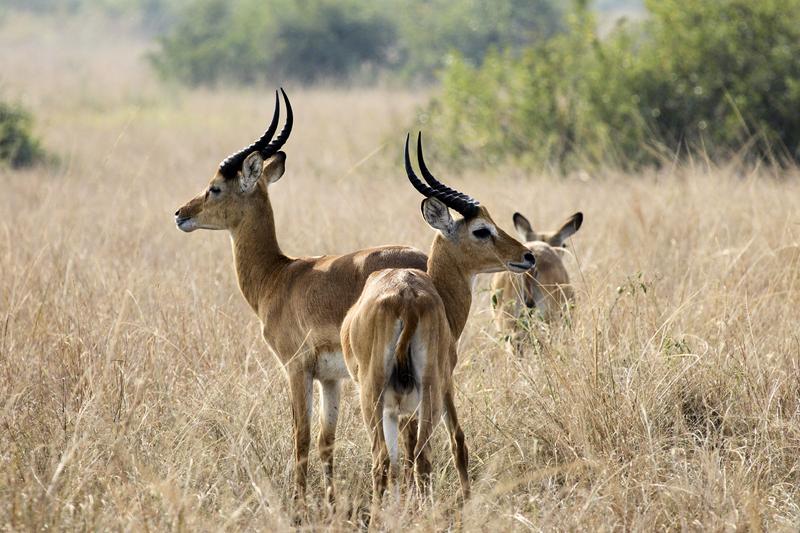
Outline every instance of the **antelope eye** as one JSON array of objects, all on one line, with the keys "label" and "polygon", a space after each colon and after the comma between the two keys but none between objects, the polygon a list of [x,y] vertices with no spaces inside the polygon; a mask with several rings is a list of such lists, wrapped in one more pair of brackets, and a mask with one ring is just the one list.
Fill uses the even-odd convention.
[{"label": "antelope eye", "polygon": [[209,188],[209,192],[215,195],[220,193],[221,191],[220,187],[212,186]]},{"label": "antelope eye", "polygon": [[491,233],[489,229],[485,228],[480,228],[473,231],[473,235],[478,238],[481,239],[485,239],[490,237]]}]

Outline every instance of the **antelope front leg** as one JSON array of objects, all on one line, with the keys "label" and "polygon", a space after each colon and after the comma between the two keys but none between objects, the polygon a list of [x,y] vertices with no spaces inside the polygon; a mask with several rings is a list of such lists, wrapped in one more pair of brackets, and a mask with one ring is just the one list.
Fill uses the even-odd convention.
[{"label": "antelope front leg", "polygon": [[294,490],[293,499],[297,502],[304,502],[308,467],[308,456],[310,444],[310,422],[312,406],[313,382],[311,374],[303,370],[293,372],[289,376],[289,381],[294,427],[294,451],[295,455],[294,476]]},{"label": "antelope front leg", "polygon": [[323,469],[324,484],[328,502],[332,505],[334,501],[333,466],[333,458],[336,426],[338,418],[340,397],[340,384],[338,380],[320,381],[321,387],[320,410],[320,428],[318,440],[318,447]]},{"label": "antelope front leg", "polygon": [[452,388],[449,386],[444,396],[445,422],[450,436],[451,446],[451,450],[459,476],[462,490],[462,496],[465,501],[470,497],[470,484],[468,472],[468,451],[463,432],[458,421],[457,414],[454,402]]}]

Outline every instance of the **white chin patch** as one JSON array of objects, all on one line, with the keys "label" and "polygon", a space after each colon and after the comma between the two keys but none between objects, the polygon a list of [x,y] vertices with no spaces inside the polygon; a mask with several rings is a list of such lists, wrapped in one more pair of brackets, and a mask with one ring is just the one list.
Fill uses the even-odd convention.
[{"label": "white chin patch", "polygon": [[525,266],[519,264],[509,263],[507,266],[509,271],[517,273],[522,273],[526,272],[531,268],[529,267],[523,267]]},{"label": "white chin patch", "polygon": [[185,232],[191,232],[199,228],[196,223],[193,219],[190,219],[180,222],[177,226],[179,229]]}]

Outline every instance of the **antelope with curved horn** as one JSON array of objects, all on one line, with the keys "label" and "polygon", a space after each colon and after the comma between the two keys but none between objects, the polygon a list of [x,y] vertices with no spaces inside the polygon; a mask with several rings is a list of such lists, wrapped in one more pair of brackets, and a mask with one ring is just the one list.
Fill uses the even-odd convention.
[{"label": "antelope with curved horn", "polygon": [[[412,431],[408,432],[406,453],[413,454],[415,480],[421,493],[427,492],[431,467],[428,455],[428,440],[443,413],[450,436],[451,447],[464,498],[469,496],[468,452],[458,420],[453,395],[452,373],[457,362],[457,344],[470,310],[472,279],[479,273],[504,271],[527,272],[534,264],[534,257],[526,247],[496,226],[485,207],[470,197],[446,186],[436,180],[425,165],[420,134],[417,147],[418,165],[427,185],[419,180],[411,166],[407,136],[405,147],[405,166],[409,181],[425,198],[421,206],[423,217],[437,231],[428,256],[427,269],[403,268],[386,269],[370,275],[360,297],[348,313],[342,326],[342,346],[348,370],[359,383],[362,414],[366,425],[372,436],[373,513],[377,513],[388,479],[396,486],[399,470],[398,432],[400,415],[416,417],[418,427],[415,440]],[[453,221],[447,208],[457,211],[464,217]]]},{"label": "antelope with curved horn", "polygon": [[527,309],[536,311],[545,321],[550,322],[562,316],[574,300],[574,292],[566,269],[562,259],[566,246],[565,241],[580,229],[583,221],[583,213],[577,212],[570,217],[557,231],[535,232],[528,219],[519,213],[514,213],[513,220],[516,231],[536,258],[536,268],[523,275],[515,275],[507,272],[495,274],[491,283],[495,325],[500,332],[512,332]]},{"label": "antelope with curved horn", "polygon": [[366,249],[343,255],[293,258],[284,254],[278,244],[268,188],[284,175],[286,156],[280,149],[289,137],[293,122],[293,114],[287,95],[281,90],[286,109],[286,125],[273,141],[279,118],[278,94],[271,124],[257,141],[225,159],[206,188],[174,213],[178,228],[188,233],[197,229],[226,230],[231,234],[235,269],[242,294],[261,322],[263,338],[282,366],[287,376],[294,423],[294,499],[303,501],[305,494],[314,380],[321,384],[319,449],[326,492],[332,501],[333,495],[333,447],[339,407],[339,381],[349,377],[341,352],[339,331],[346,312],[357,299],[368,276],[376,270],[404,267],[425,269],[427,256],[419,250],[402,246],[388,246]]}]

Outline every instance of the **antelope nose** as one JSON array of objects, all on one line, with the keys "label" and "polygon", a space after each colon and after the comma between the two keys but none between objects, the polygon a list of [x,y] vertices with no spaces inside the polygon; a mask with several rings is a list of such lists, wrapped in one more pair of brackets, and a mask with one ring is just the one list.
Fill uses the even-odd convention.
[{"label": "antelope nose", "polygon": [[535,264],[535,258],[533,254],[529,252],[528,252],[524,254],[523,259],[527,262],[533,264],[531,265]]},{"label": "antelope nose", "polygon": [[174,214],[175,217],[178,217],[180,212],[180,210],[177,210]]}]

